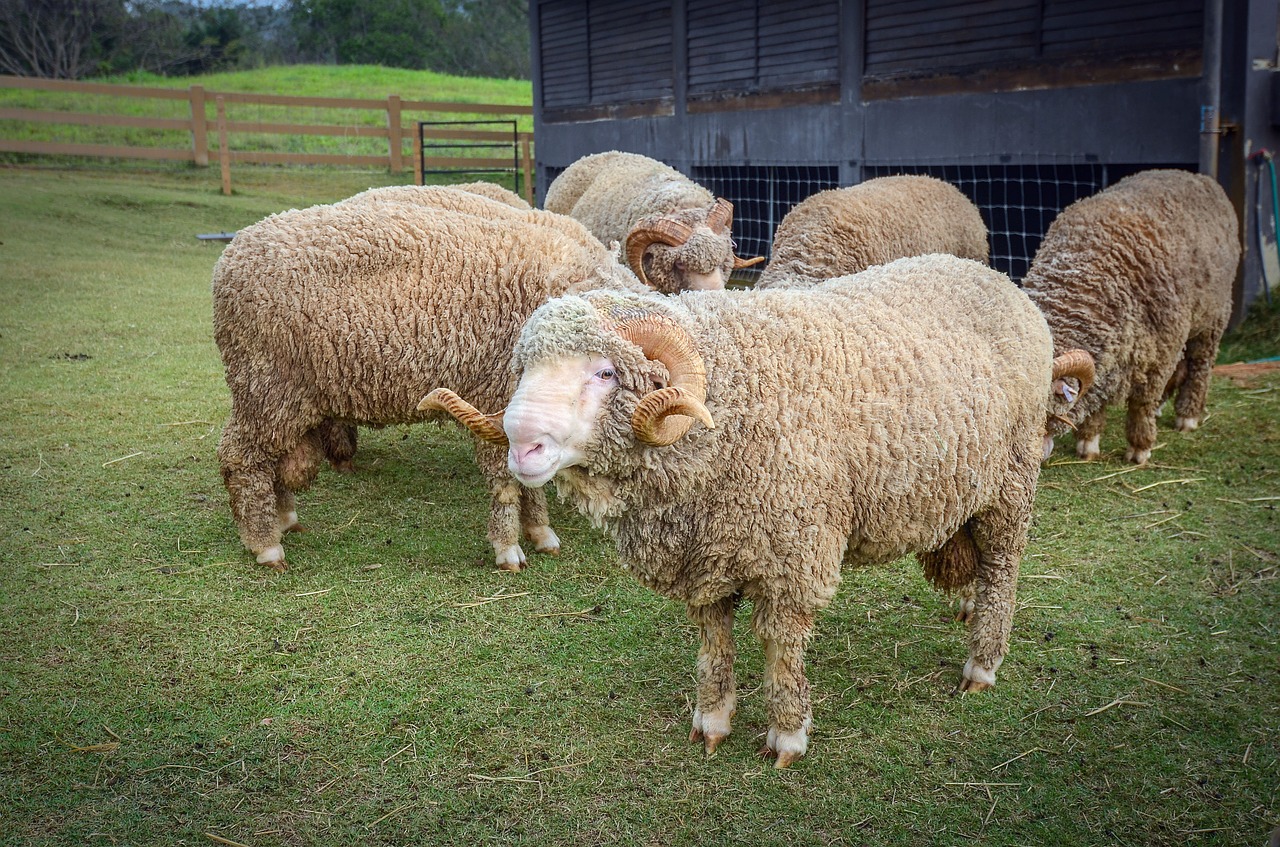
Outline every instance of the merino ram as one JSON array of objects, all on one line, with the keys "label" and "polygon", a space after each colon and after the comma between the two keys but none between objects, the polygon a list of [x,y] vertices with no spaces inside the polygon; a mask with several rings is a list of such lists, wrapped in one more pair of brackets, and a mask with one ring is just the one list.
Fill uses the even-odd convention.
[{"label": "merino ram", "polygon": [[775,231],[770,260],[755,287],[762,289],[848,275],[899,258],[943,252],[987,264],[989,259],[988,231],[977,208],[957,187],[931,176],[902,175],[876,178],[851,187],[821,191],[805,199],[786,214]]},{"label": "merino ram", "polygon": [[[507,361],[522,322],[544,301],[580,286],[642,287],[581,225],[544,212],[522,212],[478,196],[474,203],[508,210],[495,218],[401,202],[369,202],[365,200],[277,213],[239,232],[217,261],[212,278],[214,336],[224,363],[232,409],[217,452],[240,538],[261,564],[284,570],[283,532],[298,528],[294,494],[314,481],[322,455],[354,448],[354,426],[399,424],[443,417],[442,412],[416,408],[426,385],[461,384],[489,409],[501,409],[513,383],[494,363]],[[477,460],[493,497],[488,533],[500,568],[519,570],[526,558],[518,543],[521,529],[540,552],[556,552],[560,543],[548,523],[544,493],[520,488],[507,471],[502,450],[483,443],[477,447]]]},{"label": "merino ram", "polygon": [[[783,768],[805,754],[812,716],[803,658],[817,611],[829,604],[841,579],[841,562],[859,566],[920,552],[930,579],[945,589],[976,583],[976,603],[961,690],[989,688],[1008,649],[1018,565],[1027,540],[1053,361],[1049,328],[1027,297],[1002,274],[966,259],[935,255],[898,261],[813,287],[792,290],[689,292],[677,299],[604,291],[557,298],[533,313],[515,346],[513,366],[522,375],[501,424],[471,412],[468,423],[480,437],[509,444],[508,463],[517,480],[536,488],[554,479],[560,494],[613,533],[622,566],[653,590],[684,603],[702,632],[692,736],[712,752],[729,733],[735,706],[733,620],[741,597],[753,600],[752,628],[766,650],[764,693],[770,715],[766,748]],[[443,387],[430,398],[465,410],[465,402]]]},{"label": "merino ram", "polygon": [[732,205],[662,162],[638,154],[610,151],[582,157],[557,176],[548,188],[544,203],[546,210],[570,216],[584,223],[604,244],[623,243],[625,261],[642,281],[664,293],[725,288],[732,270],[752,265],[764,259],[743,260],[735,255],[731,237]]},{"label": "merino ram", "polygon": [[1064,408],[1075,398],[1072,382],[1054,382],[1059,398],[1044,445],[1044,459],[1052,453],[1053,436],[1075,428],[1077,455],[1090,460],[1098,458],[1107,405],[1127,404],[1127,461],[1146,463],[1156,439],[1156,416],[1169,388],[1177,389],[1175,429],[1185,432],[1195,431],[1203,415],[1211,371],[1232,307],[1232,288],[1241,250],[1236,213],[1221,187],[1209,177],[1179,170],[1150,170],[1131,175],[1101,192],[1071,204],[1051,224],[1022,285],[1046,318],[1058,349],[1081,348],[1094,357],[1097,373],[1093,389],[1070,408]]}]

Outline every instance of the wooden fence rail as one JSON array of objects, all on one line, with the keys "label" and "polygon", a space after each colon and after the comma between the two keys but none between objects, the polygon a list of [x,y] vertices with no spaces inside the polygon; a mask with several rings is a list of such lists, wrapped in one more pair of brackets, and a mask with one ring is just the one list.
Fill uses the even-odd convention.
[{"label": "wooden fence rail", "polygon": [[[532,133],[422,127],[423,139],[458,142],[458,155],[420,157],[415,146],[411,156],[405,157],[405,143],[418,144],[418,120],[405,121],[407,116],[471,115],[480,120],[497,118],[514,121],[532,116],[532,106],[403,100],[396,94],[382,100],[326,97],[312,97],[209,91],[198,85],[179,89],[42,79],[0,75],[0,89],[36,90],[97,97],[134,98],[188,102],[187,116],[179,118],[18,107],[0,107],[0,152],[183,161],[204,167],[216,156],[221,168],[223,193],[231,193],[230,168],[233,163],[322,164],[386,167],[394,173],[413,167],[416,182],[422,183],[423,170],[470,168],[479,171],[511,170],[518,178],[527,201],[533,202]],[[189,147],[18,139],[6,130],[7,122],[186,133]],[[251,137],[276,135],[297,138],[335,138],[343,140],[378,139],[384,143],[357,153],[282,150],[285,144],[264,145]],[[351,122],[307,123],[290,120],[288,110],[378,110],[386,115],[382,124]],[[506,140],[513,144],[512,154],[504,157],[483,154]],[[476,143],[476,151],[468,154],[465,143]],[[260,113],[269,109],[273,114],[268,120]]]}]

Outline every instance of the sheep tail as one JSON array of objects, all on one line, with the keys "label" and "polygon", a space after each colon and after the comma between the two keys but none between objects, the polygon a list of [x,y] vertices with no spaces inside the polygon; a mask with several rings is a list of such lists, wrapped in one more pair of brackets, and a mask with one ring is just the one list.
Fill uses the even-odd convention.
[{"label": "sheep tail", "polygon": [[916,554],[923,566],[926,578],[938,588],[945,591],[954,591],[972,582],[976,577],[979,554],[977,547],[967,527],[962,527],[937,550]]}]

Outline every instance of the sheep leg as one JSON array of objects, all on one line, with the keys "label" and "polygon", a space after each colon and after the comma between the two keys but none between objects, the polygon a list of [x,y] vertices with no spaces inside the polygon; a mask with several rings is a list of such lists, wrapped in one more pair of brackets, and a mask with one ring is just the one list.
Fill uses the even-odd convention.
[{"label": "sheep leg", "polygon": [[329,419],[317,427],[317,432],[324,455],[336,471],[348,474],[354,472],[353,458],[356,452],[358,435],[356,426]]},{"label": "sheep leg", "polygon": [[1156,440],[1156,417],[1162,393],[1167,379],[1153,379],[1149,377],[1145,382],[1135,384],[1129,397],[1126,424],[1126,434],[1128,445],[1125,457],[1126,461],[1141,465],[1146,463],[1149,459]]},{"label": "sheep leg", "polygon": [[768,708],[770,725],[764,746],[759,751],[762,756],[776,755],[775,768],[786,768],[805,755],[812,718],[809,684],[804,672],[804,650],[813,626],[814,614],[811,610],[779,610],[766,601],[757,601],[752,626],[764,646],[765,662],[763,690]]},{"label": "sheep leg", "polygon": [[217,452],[225,486],[228,492],[231,511],[243,544],[256,558],[257,562],[281,573],[286,569],[282,539],[281,517],[279,513],[277,462],[263,451],[250,445],[243,436],[239,425],[232,421],[224,430]]},{"label": "sheep leg", "polygon": [[550,525],[545,490],[523,488],[520,495],[520,514],[523,533],[534,545],[537,552],[553,555],[560,555],[560,540]]},{"label": "sheep leg", "polygon": [[1217,356],[1220,339],[1220,329],[1211,334],[1196,336],[1187,341],[1184,362],[1187,374],[1179,386],[1175,407],[1176,414],[1175,427],[1180,432],[1191,432],[1197,428],[1204,413],[1213,362]]},{"label": "sheep leg", "polygon": [[1105,426],[1106,406],[1101,406],[1089,415],[1077,426],[1075,431],[1077,456],[1086,461],[1096,461],[1100,456],[1100,438]]},{"label": "sheep leg", "polygon": [[491,496],[491,509],[488,524],[488,539],[493,547],[497,568],[518,573],[527,563],[527,558],[519,543],[522,507],[522,492],[526,490],[511,476],[506,466],[506,449],[477,439],[475,452],[477,464],[487,483]]},{"label": "sheep leg", "polygon": [[731,721],[736,709],[736,692],[733,666],[736,656],[733,630],[737,598],[726,598],[717,602],[700,606],[688,605],[689,618],[700,627],[701,641],[697,663],[697,703],[693,716],[689,741],[703,741],[705,753],[710,756],[731,731]]},{"label": "sheep leg", "polygon": [[[979,692],[995,685],[996,674],[1008,650],[1016,601],[1016,582],[1021,558],[1026,545],[1035,491],[1036,475],[1019,473],[1019,468],[1039,464],[1029,451],[1025,457],[1015,457],[1015,465],[1006,476],[1007,482],[997,505],[969,521],[970,532],[979,552],[974,610],[970,624],[969,655],[957,690],[966,693]],[[1016,484],[1019,478],[1026,480],[1026,484]]]}]

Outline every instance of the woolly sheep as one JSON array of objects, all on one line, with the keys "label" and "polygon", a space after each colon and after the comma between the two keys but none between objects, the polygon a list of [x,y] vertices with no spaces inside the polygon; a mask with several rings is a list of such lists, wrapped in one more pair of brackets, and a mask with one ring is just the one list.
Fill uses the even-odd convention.
[{"label": "woolly sheep", "polygon": [[953,185],[930,176],[906,175],[876,178],[851,187],[821,191],[805,199],[786,214],[775,231],[770,260],[755,288],[771,288],[783,283],[791,285],[856,273],[869,267],[905,257],[935,253],[946,253],[988,264],[988,231],[976,206]]},{"label": "woolly sheep", "polygon": [[[1052,423],[1044,443],[1044,459],[1051,454],[1054,436],[1074,427],[1077,455],[1090,460],[1098,458],[1107,405],[1118,402],[1127,404],[1127,460],[1141,465],[1149,459],[1156,437],[1156,416],[1167,388],[1177,389],[1175,428],[1186,433],[1196,429],[1204,412],[1211,369],[1231,310],[1232,287],[1241,251],[1236,213],[1221,187],[1209,177],[1179,170],[1148,170],[1131,175],[1094,196],[1074,202],[1053,221],[1022,284],[1032,300],[1043,311],[1058,348],[1082,348],[1095,358],[1097,374],[1093,389],[1070,409],[1062,408],[1074,395],[1071,381],[1054,381],[1059,404],[1051,409]],[[1182,365],[1186,377],[1175,377]]]},{"label": "woolly sheep", "polygon": [[662,162],[638,154],[610,151],[580,158],[554,179],[547,191],[543,208],[581,220],[604,244],[625,243],[625,261],[642,281],[665,293],[724,288],[733,269],[749,266],[764,259],[744,260],[735,256],[731,239],[732,205]]},{"label": "woolly sheep", "polygon": [[[506,360],[523,321],[539,304],[578,285],[641,286],[595,238],[576,239],[552,222],[542,227],[513,217],[555,218],[546,212],[517,212],[495,219],[407,203],[358,201],[277,213],[239,232],[216,263],[212,279],[214,336],[224,363],[232,408],[217,451],[240,539],[259,561],[281,571],[285,566],[282,532],[298,528],[294,494],[314,481],[320,458],[360,424],[379,426],[443,417],[439,411],[416,409],[423,392],[441,383],[465,385],[488,409],[503,407],[512,381],[492,363]],[[557,552],[560,543],[548,523],[544,493],[521,488],[506,471],[503,450],[481,443],[476,458],[493,497],[489,533],[499,567],[518,570],[526,560],[518,542],[521,527],[539,552]]]},{"label": "woolly sheep", "polygon": [[[752,626],[767,656],[764,683],[770,726],[765,747],[783,768],[805,754],[812,718],[802,658],[817,612],[831,601],[840,580],[840,566],[891,561],[915,550],[934,584],[954,589],[976,581],[976,606],[960,689],[974,692],[991,686],[1008,647],[1018,567],[1030,522],[1052,366],[1052,342],[1043,317],[1007,277],[973,261],[933,255],[900,260],[809,288],[763,291],[689,292],[676,299],[601,291],[557,298],[535,312],[523,329],[512,358],[521,378],[501,423],[469,414],[470,427],[484,439],[509,440],[508,467],[525,485],[540,486],[554,478],[559,493],[614,536],[622,566],[652,589],[684,603],[702,635],[691,737],[711,753],[728,734],[735,706],[733,620],[741,596],[753,600]],[[453,392],[439,388],[431,398],[467,407]]]},{"label": "woolly sheep", "polygon": [[[488,181],[440,186],[391,186],[372,188],[341,201],[338,205],[379,205],[387,203],[408,203],[476,215],[489,219],[505,219],[554,228],[593,247],[595,239],[585,227],[571,218],[535,211],[518,196]],[[354,457],[359,443],[356,425],[327,421],[319,426],[316,434],[324,456],[337,472],[354,473]]]}]

